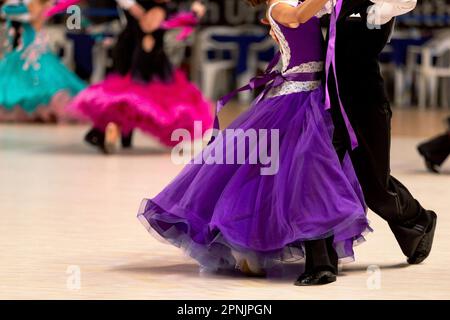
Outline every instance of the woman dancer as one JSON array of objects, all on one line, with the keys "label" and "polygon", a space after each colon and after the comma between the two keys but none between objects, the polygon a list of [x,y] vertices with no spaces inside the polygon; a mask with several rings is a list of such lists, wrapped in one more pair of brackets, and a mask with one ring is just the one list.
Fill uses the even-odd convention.
[{"label": "woman dancer", "polygon": [[26,7],[24,3],[4,6],[2,10],[7,16],[18,15],[29,18],[29,21],[22,21],[20,29],[20,44],[3,58],[0,62],[0,120],[7,121],[36,121],[52,122],[68,118],[66,107],[72,97],[83,89],[85,85],[77,76],[67,69],[51,51],[48,45],[48,40],[44,31],[42,30],[46,19],[44,13],[52,5],[50,0],[30,0]]},{"label": "woman dancer", "polygon": [[[296,282],[299,286],[325,284],[336,280],[338,260],[353,259],[353,245],[363,239],[363,233],[370,230],[361,190],[348,157],[342,166],[332,144],[332,121],[323,104],[324,96],[321,80],[323,68],[323,42],[319,20],[314,16],[324,5],[327,0],[307,0],[298,6],[298,1],[268,1],[267,17],[281,49],[282,71],[270,70],[263,76],[253,79],[251,87],[266,84],[265,89],[248,110],[213,140],[199,157],[195,158],[174,181],[152,200],[144,200],[137,216],[150,232],[154,231],[171,243],[184,249],[204,267],[213,270],[239,268],[243,271],[261,272],[281,261],[289,261],[306,256],[305,269]],[[278,168],[270,174],[260,171],[267,166],[267,148],[271,150],[272,163],[279,163]],[[264,138],[267,134],[251,139],[256,135],[255,130],[262,133],[270,131],[270,139]],[[253,6],[267,1],[252,0]],[[253,158],[259,155],[262,160],[258,162]]]},{"label": "woman dancer", "polygon": [[148,134],[157,137],[161,143],[167,146],[175,146],[179,141],[172,141],[171,136],[174,129],[185,129],[190,132],[194,132],[194,121],[200,121],[204,132],[211,126],[212,120],[210,105],[195,86],[189,82],[182,71],[173,69],[164,51],[163,45],[164,31],[161,27],[167,16],[166,1],[138,0],[122,0],[118,3],[126,9],[127,25],[119,37],[117,44],[114,50],[114,69],[115,73],[107,77],[103,82],[94,85],[81,92],[72,103],[72,108],[88,117],[95,124],[84,139],[89,143],[98,147],[107,154],[115,151],[118,138],[122,137],[122,146],[126,148],[131,146],[132,131],[137,128]]}]

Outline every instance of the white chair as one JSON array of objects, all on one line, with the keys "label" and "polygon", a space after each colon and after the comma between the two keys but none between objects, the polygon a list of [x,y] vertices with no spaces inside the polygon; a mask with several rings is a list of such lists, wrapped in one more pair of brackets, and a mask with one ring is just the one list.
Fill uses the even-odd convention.
[{"label": "white chair", "polygon": [[[98,41],[97,40],[92,49],[93,63],[93,68],[90,80],[91,83],[96,83],[102,81],[105,77],[107,68],[112,66],[112,60],[108,52],[114,47],[116,41],[114,37],[108,37]],[[88,32],[92,35],[108,33],[113,35],[117,35],[120,31],[122,27],[122,21],[118,21],[110,22],[97,25],[89,28]]]},{"label": "white chair", "polygon": [[[259,54],[276,48],[276,44],[270,36],[268,36],[266,28],[259,28],[257,29],[253,29],[253,34],[259,34],[262,36],[267,35],[267,37],[261,42],[254,43],[250,45],[248,54],[247,59],[247,69],[238,79],[238,87],[246,85],[250,80],[252,78],[258,74],[258,70],[265,70],[270,62],[264,61],[259,60]],[[239,94],[239,99],[241,102],[248,103],[253,99],[253,93],[248,91],[249,92],[243,92]]]},{"label": "white chair", "polygon": [[[247,84],[257,73],[258,68],[261,66],[261,61],[259,61],[258,55],[259,53],[269,49],[275,45],[268,35],[268,31],[265,27],[250,25],[239,26],[239,35],[254,35],[262,38],[266,37],[264,40],[250,44],[248,49],[247,58],[247,69],[241,74],[236,79],[237,83],[237,87],[241,87]],[[250,103],[253,97],[253,93],[249,91],[238,93],[238,98],[240,103],[246,104]]]},{"label": "white chair", "polygon": [[448,79],[450,75],[450,31],[445,31],[438,34],[422,47],[414,46],[409,48],[407,60],[407,77],[411,79],[416,77],[416,87],[418,94],[418,103],[420,108],[425,108],[429,106],[435,107],[438,106],[438,95],[439,87],[441,87],[441,99],[442,105],[448,107],[449,103],[448,90],[450,90]]},{"label": "white chair", "polygon": [[[234,43],[219,42],[214,40],[214,36],[228,36],[237,35],[241,32],[236,28],[228,27],[209,27],[200,32],[195,52],[195,64],[198,68],[199,72],[198,77],[200,85],[205,96],[211,99],[216,98],[215,93],[218,85],[217,81],[220,77],[220,84],[226,84],[226,72],[231,72],[237,65],[238,45]],[[225,59],[225,54],[231,54],[230,59]],[[212,58],[208,55],[212,53],[214,57]]]},{"label": "white chair", "polygon": [[112,65],[112,60],[109,56],[109,51],[114,45],[116,41],[112,38],[108,38],[102,40],[95,43],[92,49],[93,64],[93,68],[90,79],[90,83],[97,83],[101,81],[105,78],[107,68]]},{"label": "white chair", "polygon": [[[412,76],[408,72],[408,63],[406,63],[406,66],[400,65],[396,65],[395,62],[384,66],[385,71],[387,71],[392,74],[393,78],[394,86],[394,105],[400,107],[410,106],[410,94],[411,80]],[[393,36],[393,39],[405,40],[412,39],[420,39],[422,36],[420,32],[415,29],[411,29],[413,30],[396,31]],[[395,50],[392,45],[388,45],[384,50]]]},{"label": "white chair", "polygon": [[174,30],[170,30],[166,32],[164,39],[164,48],[167,55],[169,59],[174,66],[180,66],[184,59],[186,55],[186,51],[189,46],[192,46],[193,42],[193,36],[191,36],[187,39],[182,41],[177,40],[176,38],[181,30],[176,29]]},{"label": "white chair", "polygon": [[[450,78],[447,74],[447,76],[443,77],[440,79],[441,105],[444,108],[450,108]],[[438,64],[442,66],[450,66],[450,51],[447,51],[445,55],[444,55],[438,60]]]},{"label": "white chair", "polygon": [[62,50],[63,54],[61,60],[68,68],[73,70],[75,66],[74,57],[74,45],[72,41],[67,38],[64,26],[58,25],[49,25],[45,27],[45,31],[49,38],[49,44],[50,48],[53,52],[57,53]]}]

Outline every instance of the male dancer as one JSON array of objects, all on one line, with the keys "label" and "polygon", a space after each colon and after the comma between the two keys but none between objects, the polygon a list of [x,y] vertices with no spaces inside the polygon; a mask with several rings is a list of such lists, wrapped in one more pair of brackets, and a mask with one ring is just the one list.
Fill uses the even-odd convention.
[{"label": "male dancer", "polygon": [[[356,140],[349,136],[349,128],[343,116],[338,97],[340,96],[345,113],[348,117],[358,141],[358,147],[350,152],[351,158],[364,193],[365,199],[370,208],[388,222],[409,264],[420,264],[430,255],[436,226],[437,217],[435,213],[424,209],[401,182],[390,175],[391,118],[392,114],[379,65],[379,55],[388,42],[394,27],[395,17],[407,13],[415,8],[417,0],[329,0],[342,5],[336,24],[337,34],[335,50],[331,50],[335,56],[337,77],[339,85],[339,95],[336,90],[336,78],[331,67],[328,87],[331,95],[333,120],[335,124],[334,145],[342,160]],[[321,271],[326,270],[337,274],[337,257],[332,247],[333,237],[322,240],[311,241],[305,250],[310,252],[312,264],[306,267],[306,272],[297,280],[296,285],[322,284]],[[262,23],[267,24],[266,18]]]},{"label": "male dancer", "polygon": [[[366,201],[370,209],[387,221],[409,263],[414,264],[422,263],[429,255],[432,247],[437,218],[435,213],[424,209],[401,182],[390,175],[391,118],[392,114],[380,70],[378,56],[388,42],[394,26],[394,17],[415,9],[416,0],[337,0],[342,1],[342,9],[337,21],[337,33],[335,46],[336,72],[338,82],[339,94],[337,94],[335,80],[336,76],[331,73],[328,84],[331,96],[333,118],[336,126],[334,143],[339,155],[342,159],[349,149],[349,134],[339,107],[339,96],[355,132],[359,146],[350,153],[357,175],[363,189]],[[354,18],[352,14],[359,14],[360,18]],[[377,28],[370,25],[375,23],[380,24]]]}]

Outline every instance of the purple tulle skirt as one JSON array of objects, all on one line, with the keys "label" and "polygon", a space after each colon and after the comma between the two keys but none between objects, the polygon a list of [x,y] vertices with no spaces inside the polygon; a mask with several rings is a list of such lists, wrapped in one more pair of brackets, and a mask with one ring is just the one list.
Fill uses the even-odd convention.
[{"label": "purple tulle skirt", "polygon": [[[334,237],[334,246],[341,260],[353,260],[353,246],[362,241],[365,232],[370,231],[362,191],[348,156],[341,164],[332,145],[333,124],[329,113],[323,108],[323,90],[319,88],[311,92],[305,92],[270,98],[257,102],[229,126],[228,129],[243,129],[242,135],[249,129],[278,129],[279,135],[278,170],[276,174],[262,175],[261,170],[266,164],[248,162],[237,164],[209,164],[208,159],[217,158],[217,150],[223,150],[224,158],[231,146],[236,146],[236,140],[224,138],[215,140],[182,171],[155,199],[143,201],[138,214],[139,219],[149,231],[182,248],[204,267],[211,270],[224,269],[234,269],[238,265],[237,256],[246,256],[264,269],[284,261],[292,262],[304,257],[304,241]],[[244,143],[248,158],[260,149],[259,144]],[[269,144],[275,142],[269,139]]]}]

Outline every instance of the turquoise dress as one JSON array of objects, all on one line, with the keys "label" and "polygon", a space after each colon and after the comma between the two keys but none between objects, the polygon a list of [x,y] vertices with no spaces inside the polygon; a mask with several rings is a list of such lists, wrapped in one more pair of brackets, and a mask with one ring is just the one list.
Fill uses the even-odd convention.
[{"label": "turquoise dress", "polygon": [[[6,54],[0,62],[0,120],[43,119],[50,118],[58,120],[65,117],[65,107],[73,96],[85,88],[85,83],[63,65],[57,56],[51,52],[44,32],[36,32],[29,22],[22,23],[21,46]],[[4,13],[8,11],[3,8]]]}]

